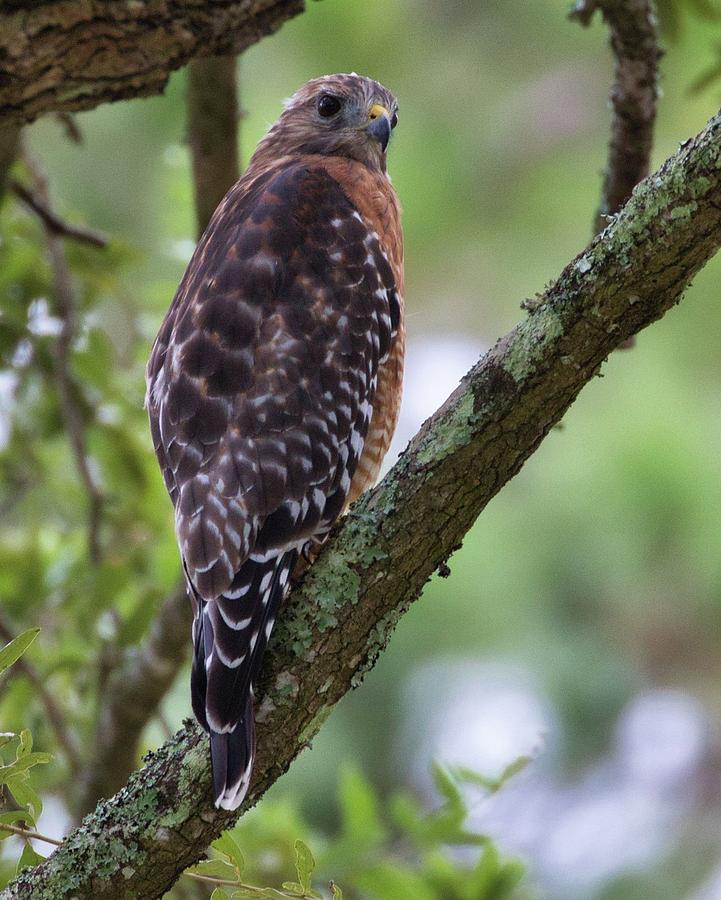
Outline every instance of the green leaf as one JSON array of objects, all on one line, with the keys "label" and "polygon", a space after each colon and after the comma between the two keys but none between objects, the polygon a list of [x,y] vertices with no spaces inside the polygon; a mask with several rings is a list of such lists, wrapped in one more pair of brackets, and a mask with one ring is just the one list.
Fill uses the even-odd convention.
[{"label": "green leaf", "polygon": [[12,824],[17,821],[25,821],[34,825],[27,810],[16,809],[0,813],[0,823]]},{"label": "green leaf", "polygon": [[43,805],[40,797],[35,790],[31,787],[28,772],[24,771],[7,779],[7,784],[13,796],[19,804],[30,809],[34,821],[38,820],[42,812]]},{"label": "green leaf", "polygon": [[496,892],[494,896],[501,900],[505,898],[511,900],[515,894],[515,889],[521,882],[525,875],[525,867],[520,861],[512,860],[504,864],[499,874],[495,887]]},{"label": "green leaf", "polygon": [[45,858],[36,852],[31,845],[30,842],[26,842],[16,868],[16,875],[20,873],[23,869],[35,867],[35,866],[44,861]]},{"label": "green leaf", "polygon": [[426,840],[432,843],[457,843],[461,844],[478,843],[480,839],[465,832],[462,827],[467,815],[466,805],[460,788],[456,780],[446,767],[438,763],[434,763],[432,770],[435,785],[446,801],[442,806],[426,817],[423,828],[424,836]]},{"label": "green leaf", "polygon": [[21,822],[25,824],[34,826],[35,823],[32,816],[28,811],[24,810],[14,810],[0,814],[0,841],[7,839],[9,837],[14,836],[14,832],[2,829],[2,824],[14,824],[17,822]]},{"label": "green leaf", "polygon": [[18,737],[17,733],[11,732],[2,732],[0,735],[0,748],[11,742],[14,739]]},{"label": "green leaf", "polygon": [[52,754],[45,752],[33,752],[27,754],[18,760],[13,765],[21,772],[37,765],[47,764],[52,761],[53,757]]},{"label": "green leaf", "polygon": [[4,766],[0,766],[0,784],[6,784],[10,778],[28,770],[36,765],[49,763],[52,759],[52,754],[40,752],[34,752],[21,757],[14,762]]},{"label": "green leaf", "polygon": [[514,759],[501,773],[497,778],[490,778],[463,766],[453,767],[450,771],[457,780],[484,788],[491,794],[498,791],[513,777],[527,767],[533,757],[525,755]]},{"label": "green leaf", "polygon": [[22,729],[19,736],[20,740],[16,755],[16,759],[20,759],[32,751],[33,743],[32,733],[27,729]]},{"label": "green leaf", "polygon": [[473,871],[470,880],[478,896],[484,896],[490,892],[495,881],[498,876],[500,865],[500,860],[498,852],[494,845],[489,841],[486,845],[477,865]]},{"label": "green leaf", "polygon": [[342,771],[339,786],[339,797],[343,822],[343,831],[346,837],[356,845],[360,844],[373,846],[382,841],[385,833],[380,817],[378,799],[373,787],[356,768],[347,768]]},{"label": "green leaf", "polygon": [[522,755],[513,760],[503,771],[499,779],[499,787],[502,787],[509,780],[517,774],[524,770],[532,760],[533,757],[528,755]]},{"label": "green leaf", "polygon": [[392,821],[400,830],[409,836],[417,838],[422,832],[426,814],[416,797],[406,790],[399,790],[393,794],[390,801],[389,810]]},{"label": "green leaf", "polygon": [[464,805],[463,797],[457,782],[452,775],[448,768],[434,760],[432,767],[432,774],[434,783],[437,789],[446,800],[453,806]]},{"label": "green leaf", "polygon": [[213,891],[211,895],[210,900],[228,900],[229,895],[220,887],[216,887]]},{"label": "green leaf", "polygon": [[23,632],[7,644],[0,652],[0,673],[16,662],[25,652],[36,638],[40,630],[39,628],[32,628]]},{"label": "green leaf", "polygon": [[300,840],[295,840],[296,864],[296,869],[299,881],[303,891],[310,891],[311,885],[312,875],[316,865],[315,860],[310,850],[304,842]]},{"label": "green leaf", "polygon": [[358,882],[363,894],[375,897],[388,898],[395,900],[437,900],[438,896],[431,886],[426,884],[421,875],[399,863],[392,863],[383,862],[378,865],[360,874],[358,878]]},{"label": "green leaf", "polygon": [[239,881],[241,879],[245,868],[245,860],[242,852],[237,842],[230,832],[226,832],[213,842],[212,847],[230,860],[236,871],[236,875]]},{"label": "green leaf", "polygon": [[503,900],[512,896],[513,891],[524,875],[524,867],[516,860],[506,861],[502,858],[494,844],[488,839],[484,850],[475,868],[465,874],[465,882],[472,897],[488,897],[494,900]]},{"label": "green leaf", "polygon": [[305,893],[305,890],[303,885],[297,882],[291,881],[284,881],[281,885],[284,891],[289,892],[300,897],[303,897]]}]

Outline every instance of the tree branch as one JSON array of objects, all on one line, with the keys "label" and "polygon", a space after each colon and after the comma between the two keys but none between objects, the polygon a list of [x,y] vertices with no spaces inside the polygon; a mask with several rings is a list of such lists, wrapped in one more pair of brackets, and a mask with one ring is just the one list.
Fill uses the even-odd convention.
[{"label": "tree branch", "polygon": [[103,102],[162,93],[170,74],[193,58],[237,53],[278,29],[285,20],[303,11],[304,0],[216,0],[212,3],[200,3],[195,0],[134,0],[127,2],[107,0],[79,3],[74,0],[5,0],[0,13],[0,120],[31,121],[46,112],[90,109]]},{"label": "tree branch", "polygon": [[38,192],[32,190],[17,180],[10,178],[9,185],[12,191],[26,206],[40,218],[48,231],[54,235],[68,237],[99,248],[106,248],[109,239],[105,234],[85,227],[68,223],[63,219],[39,196]]},{"label": "tree branch", "polygon": [[239,111],[237,93],[236,67],[237,62],[234,56],[192,60],[188,68],[187,99],[187,139],[192,154],[194,195],[198,237],[202,234],[216,208],[228,190],[239,177],[238,130]]},{"label": "tree branch", "polygon": [[[359,682],[384,648],[392,630],[435,569],[453,552],[486,504],[519,469],[599,369],[611,350],[676,305],[686,285],[721,245],[721,118],[719,114],[654,175],[639,185],[626,207],[535,302],[526,304],[530,314],[480,360],[438,412],[422,428],[383,484],[355,504],[283,611],[272,640],[258,695],[258,756],[252,785],[243,810],[254,804],[308,743],[338,700]],[[20,875],[0,896],[51,899],[66,896],[102,898],[158,897],[239,814],[214,809],[207,738],[190,722],[132,775],[127,786],[93,813],[45,863]]]},{"label": "tree branch", "polygon": [[658,63],[662,54],[658,44],[657,25],[652,0],[578,0],[570,16],[585,26],[589,25],[596,10],[600,9],[611,34],[611,46],[615,60],[615,79],[610,94],[613,111],[612,131],[601,202],[596,219],[595,231],[601,231],[606,226],[609,216],[614,214],[627,202],[634,186],[649,173],[658,90]]}]

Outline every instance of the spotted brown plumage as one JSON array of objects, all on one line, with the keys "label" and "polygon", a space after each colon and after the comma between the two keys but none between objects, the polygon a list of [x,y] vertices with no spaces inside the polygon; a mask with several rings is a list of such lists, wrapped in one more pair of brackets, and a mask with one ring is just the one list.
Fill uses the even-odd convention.
[{"label": "spotted brown plumage", "polygon": [[377,82],[353,74],[314,79],[297,92],[257,149],[246,172],[221,203],[195,251],[157,337],[148,366],[148,406],[154,447],[175,509],[175,525],[188,588],[194,606],[192,696],[195,715],[210,734],[216,805],[236,809],[247,790],[254,756],[253,692],[264,650],[293,568],[303,548],[321,540],[351,501],[374,482],[395,427],[400,400],[403,360],[403,252],[398,202],[385,170],[385,150],[398,113],[395,98]]}]

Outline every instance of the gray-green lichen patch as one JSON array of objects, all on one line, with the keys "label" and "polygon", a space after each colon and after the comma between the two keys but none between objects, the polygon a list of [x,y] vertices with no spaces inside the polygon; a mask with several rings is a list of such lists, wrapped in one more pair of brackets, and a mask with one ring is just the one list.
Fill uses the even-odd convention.
[{"label": "gray-green lichen patch", "polygon": [[695,202],[692,201],[685,204],[676,206],[671,209],[669,215],[672,220],[685,219],[690,218],[696,211],[699,205]]},{"label": "gray-green lichen patch", "polygon": [[576,261],[575,266],[576,269],[579,273],[584,274],[590,271],[592,267],[592,263],[591,259],[587,255],[583,255]]},{"label": "gray-green lichen patch", "polygon": [[299,690],[299,682],[297,677],[288,672],[281,672],[275,680],[272,692],[275,701],[292,700],[298,696]]},{"label": "gray-green lichen patch", "polygon": [[380,513],[366,508],[361,501],[348,516],[343,536],[324,551],[309,573],[291,608],[279,618],[273,642],[291,650],[295,656],[305,657],[312,648],[314,634],[326,632],[337,627],[340,610],[345,606],[358,604],[361,596],[363,584],[363,572],[370,565],[386,558],[387,554],[380,541]]},{"label": "gray-green lichen patch", "polygon": [[714,182],[709,178],[703,175],[700,175],[688,185],[688,194],[695,199],[698,199],[706,195],[710,190],[714,188]]},{"label": "gray-green lichen patch", "polygon": [[418,450],[415,457],[416,463],[420,466],[438,463],[460,448],[468,444],[474,432],[473,426],[476,419],[474,411],[474,399],[472,391],[467,389],[447,415],[437,421],[432,431],[428,434],[424,443]]},{"label": "gray-green lichen patch", "polygon": [[318,732],[329,716],[332,710],[334,705],[328,705],[322,707],[311,720],[303,729],[299,735],[298,742],[301,746],[308,745]]},{"label": "gray-green lichen patch", "polygon": [[631,266],[633,249],[653,232],[655,240],[663,240],[663,232],[676,229],[679,224],[692,221],[698,211],[698,201],[717,187],[718,179],[709,176],[721,167],[721,148],[719,144],[719,122],[715,119],[698,141],[694,142],[692,167],[688,153],[684,152],[666,162],[660,173],[645,180],[634,191],[630,201],[605,235],[606,240],[595,247],[596,253],[614,257],[623,266]]},{"label": "gray-green lichen patch", "polygon": [[519,325],[500,362],[502,367],[514,380],[519,385],[523,384],[527,379],[537,373],[539,362],[548,352],[550,346],[564,334],[564,328],[559,314],[552,306],[543,306],[532,316],[528,318]]}]

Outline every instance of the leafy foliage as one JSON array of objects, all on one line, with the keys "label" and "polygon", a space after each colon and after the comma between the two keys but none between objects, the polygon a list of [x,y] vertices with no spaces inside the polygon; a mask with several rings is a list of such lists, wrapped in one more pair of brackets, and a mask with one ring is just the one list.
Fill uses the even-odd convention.
[{"label": "leafy foliage", "polygon": [[[59,332],[62,325],[44,232],[17,204],[6,202],[0,211],[0,296],[4,297],[0,335],[0,377],[6,387],[0,406],[0,420],[5,436],[0,442],[0,608],[7,629],[43,623],[43,634],[33,647],[33,664],[54,698],[67,727],[90,755],[99,691],[122,650],[138,641],[151,621],[158,601],[175,586],[179,566],[171,532],[163,527],[168,504],[157,478],[147,438],[143,404],[142,356],[148,344],[141,317],[118,278],[133,257],[118,241],[104,250],[64,245],[74,294],[74,333],[69,347],[70,399],[80,422],[80,449],[74,451],[64,416],[58,374]],[[16,723],[28,712],[33,729],[47,745],[55,738],[26,678],[11,677],[0,699],[0,720]],[[98,523],[90,525],[89,499],[78,470],[78,452],[84,456],[103,502]],[[64,783],[69,761],[62,757],[63,766],[54,768],[45,787]],[[97,529],[101,558],[91,560],[88,543],[91,526]],[[17,641],[32,639],[28,630]]]},{"label": "leafy foliage", "polygon": [[[290,803],[265,804],[261,810],[250,813],[212,845],[214,857],[189,870],[195,874],[236,882],[217,889],[219,898],[290,898],[294,899],[360,897],[400,900],[507,900],[531,896],[528,888],[522,886],[524,868],[518,861],[502,859],[489,837],[465,830],[468,808],[458,780],[444,766],[434,766],[434,781],[442,801],[430,814],[409,791],[394,792],[384,803],[370,782],[356,769],[345,768],[339,786],[339,827],[333,834],[321,834],[309,828]],[[495,792],[521,766],[517,762],[485,792]],[[296,881],[284,880],[283,873],[295,866]],[[255,887],[262,882],[279,882],[279,888]],[[475,784],[486,786],[486,780],[475,775]],[[313,854],[308,843],[318,848]],[[292,836],[301,833],[303,840]]]},{"label": "leafy foliage", "polygon": [[[3,829],[3,825],[34,826],[42,811],[41,798],[30,782],[30,770],[36,766],[49,763],[53,757],[49,753],[33,751],[33,740],[30,731],[24,729],[18,734],[10,732],[0,733],[0,797],[2,804],[0,815],[0,841],[4,841],[14,833],[9,829]],[[20,658],[37,636],[39,629],[30,629],[8,643],[0,652],[0,672],[14,664]],[[24,840],[23,848],[17,863],[14,874],[29,866],[33,866],[44,859],[34,849],[29,840]],[[14,759],[5,763],[6,754],[14,749]]]},{"label": "leafy foliage", "polygon": [[0,674],[20,658],[37,636],[40,630],[39,628],[27,630],[10,641],[0,652]]}]

